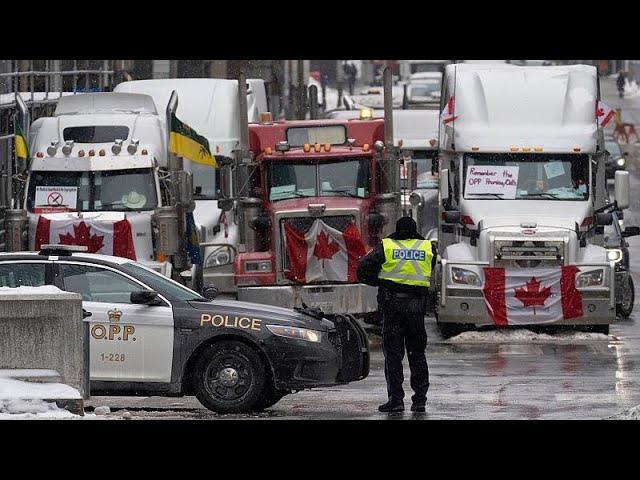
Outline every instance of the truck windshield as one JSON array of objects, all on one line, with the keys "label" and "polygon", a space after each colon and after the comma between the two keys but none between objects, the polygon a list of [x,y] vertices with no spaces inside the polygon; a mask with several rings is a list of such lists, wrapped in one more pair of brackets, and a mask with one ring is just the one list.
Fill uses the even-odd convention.
[{"label": "truck windshield", "polygon": [[435,166],[433,164],[437,151],[433,150],[432,151],[414,150],[412,156],[411,161],[416,163],[417,188],[422,189],[438,189],[438,181],[437,176],[433,174],[437,172],[437,168],[434,173]]},{"label": "truck windshield", "polygon": [[589,196],[589,156],[582,154],[514,154],[501,153],[497,154],[465,154],[463,173],[464,199],[485,199],[489,200],[499,198],[505,199],[564,200],[587,200]]},{"label": "truck windshield", "polygon": [[273,201],[299,197],[336,196],[347,196],[359,198],[366,198],[369,193],[370,178],[369,159],[348,158],[335,161],[315,162],[275,162],[268,165],[266,171],[266,177],[269,199]]},{"label": "truck windshield", "polygon": [[157,193],[155,179],[152,168],[146,169],[132,169],[122,170],[81,172],[65,171],[38,171],[32,172],[28,188],[27,209],[36,213],[63,211],[127,211],[152,210],[157,207]]}]

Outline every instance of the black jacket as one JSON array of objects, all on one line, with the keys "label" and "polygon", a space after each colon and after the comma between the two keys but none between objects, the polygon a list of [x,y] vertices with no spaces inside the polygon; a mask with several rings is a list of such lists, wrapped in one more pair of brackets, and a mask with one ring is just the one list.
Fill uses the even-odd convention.
[{"label": "black jacket", "polygon": [[[391,281],[377,278],[386,260],[382,241],[370,252],[364,257],[360,259],[357,270],[358,281],[367,285],[376,286],[391,292],[400,292],[413,294],[417,296],[425,296],[428,292],[428,288],[419,286],[401,284]],[[398,234],[397,232],[388,236],[388,238],[399,240],[414,239],[424,240],[424,237],[416,233],[410,235]],[[433,256],[432,261],[432,273],[435,267],[437,252],[432,243]]]}]

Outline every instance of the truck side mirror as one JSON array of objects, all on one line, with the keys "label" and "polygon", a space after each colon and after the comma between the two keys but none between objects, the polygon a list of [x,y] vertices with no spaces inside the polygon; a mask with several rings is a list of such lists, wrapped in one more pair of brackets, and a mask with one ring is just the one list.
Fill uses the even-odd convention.
[{"label": "truck side mirror", "polygon": [[441,174],[439,178],[439,186],[441,198],[443,200],[448,200],[449,196],[449,169],[442,169]]},{"label": "truck side mirror", "polygon": [[624,171],[619,170],[615,172],[614,197],[617,203],[618,208],[622,210],[628,208],[630,203],[630,186],[629,171]]},{"label": "truck side mirror", "polygon": [[613,217],[611,213],[597,213],[596,216],[596,225],[598,226],[602,226],[611,225],[613,222]]},{"label": "truck side mirror", "polygon": [[636,236],[640,235],[640,227],[636,226],[627,226],[623,232],[622,231],[622,236],[626,238],[627,237]]}]

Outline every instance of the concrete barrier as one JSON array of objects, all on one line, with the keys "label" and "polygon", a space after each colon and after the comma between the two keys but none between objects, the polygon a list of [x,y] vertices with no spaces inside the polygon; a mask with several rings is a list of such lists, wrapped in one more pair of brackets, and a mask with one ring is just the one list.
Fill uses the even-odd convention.
[{"label": "concrete barrier", "polygon": [[62,291],[52,286],[38,287],[0,288],[0,369],[46,369],[58,372],[61,382],[78,390],[84,399],[89,398],[88,331],[82,315],[82,298],[79,294]]}]

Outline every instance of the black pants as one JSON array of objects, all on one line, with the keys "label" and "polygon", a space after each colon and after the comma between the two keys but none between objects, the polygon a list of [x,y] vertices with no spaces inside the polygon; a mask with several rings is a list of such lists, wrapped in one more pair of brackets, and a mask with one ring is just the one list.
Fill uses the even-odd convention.
[{"label": "black pants", "polygon": [[429,371],[425,352],[427,341],[424,319],[427,298],[389,292],[381,292],[379,302],[383,323],[383,350],[385,358],[385,375],[389,400],[393,402],[401,402],[404,398],[403,382],[404,378],[402,365],[406,346],[411,375],[410,382],[413,392],[412,401],[419,404],[426,402],[426,396],[429,386]]}]

